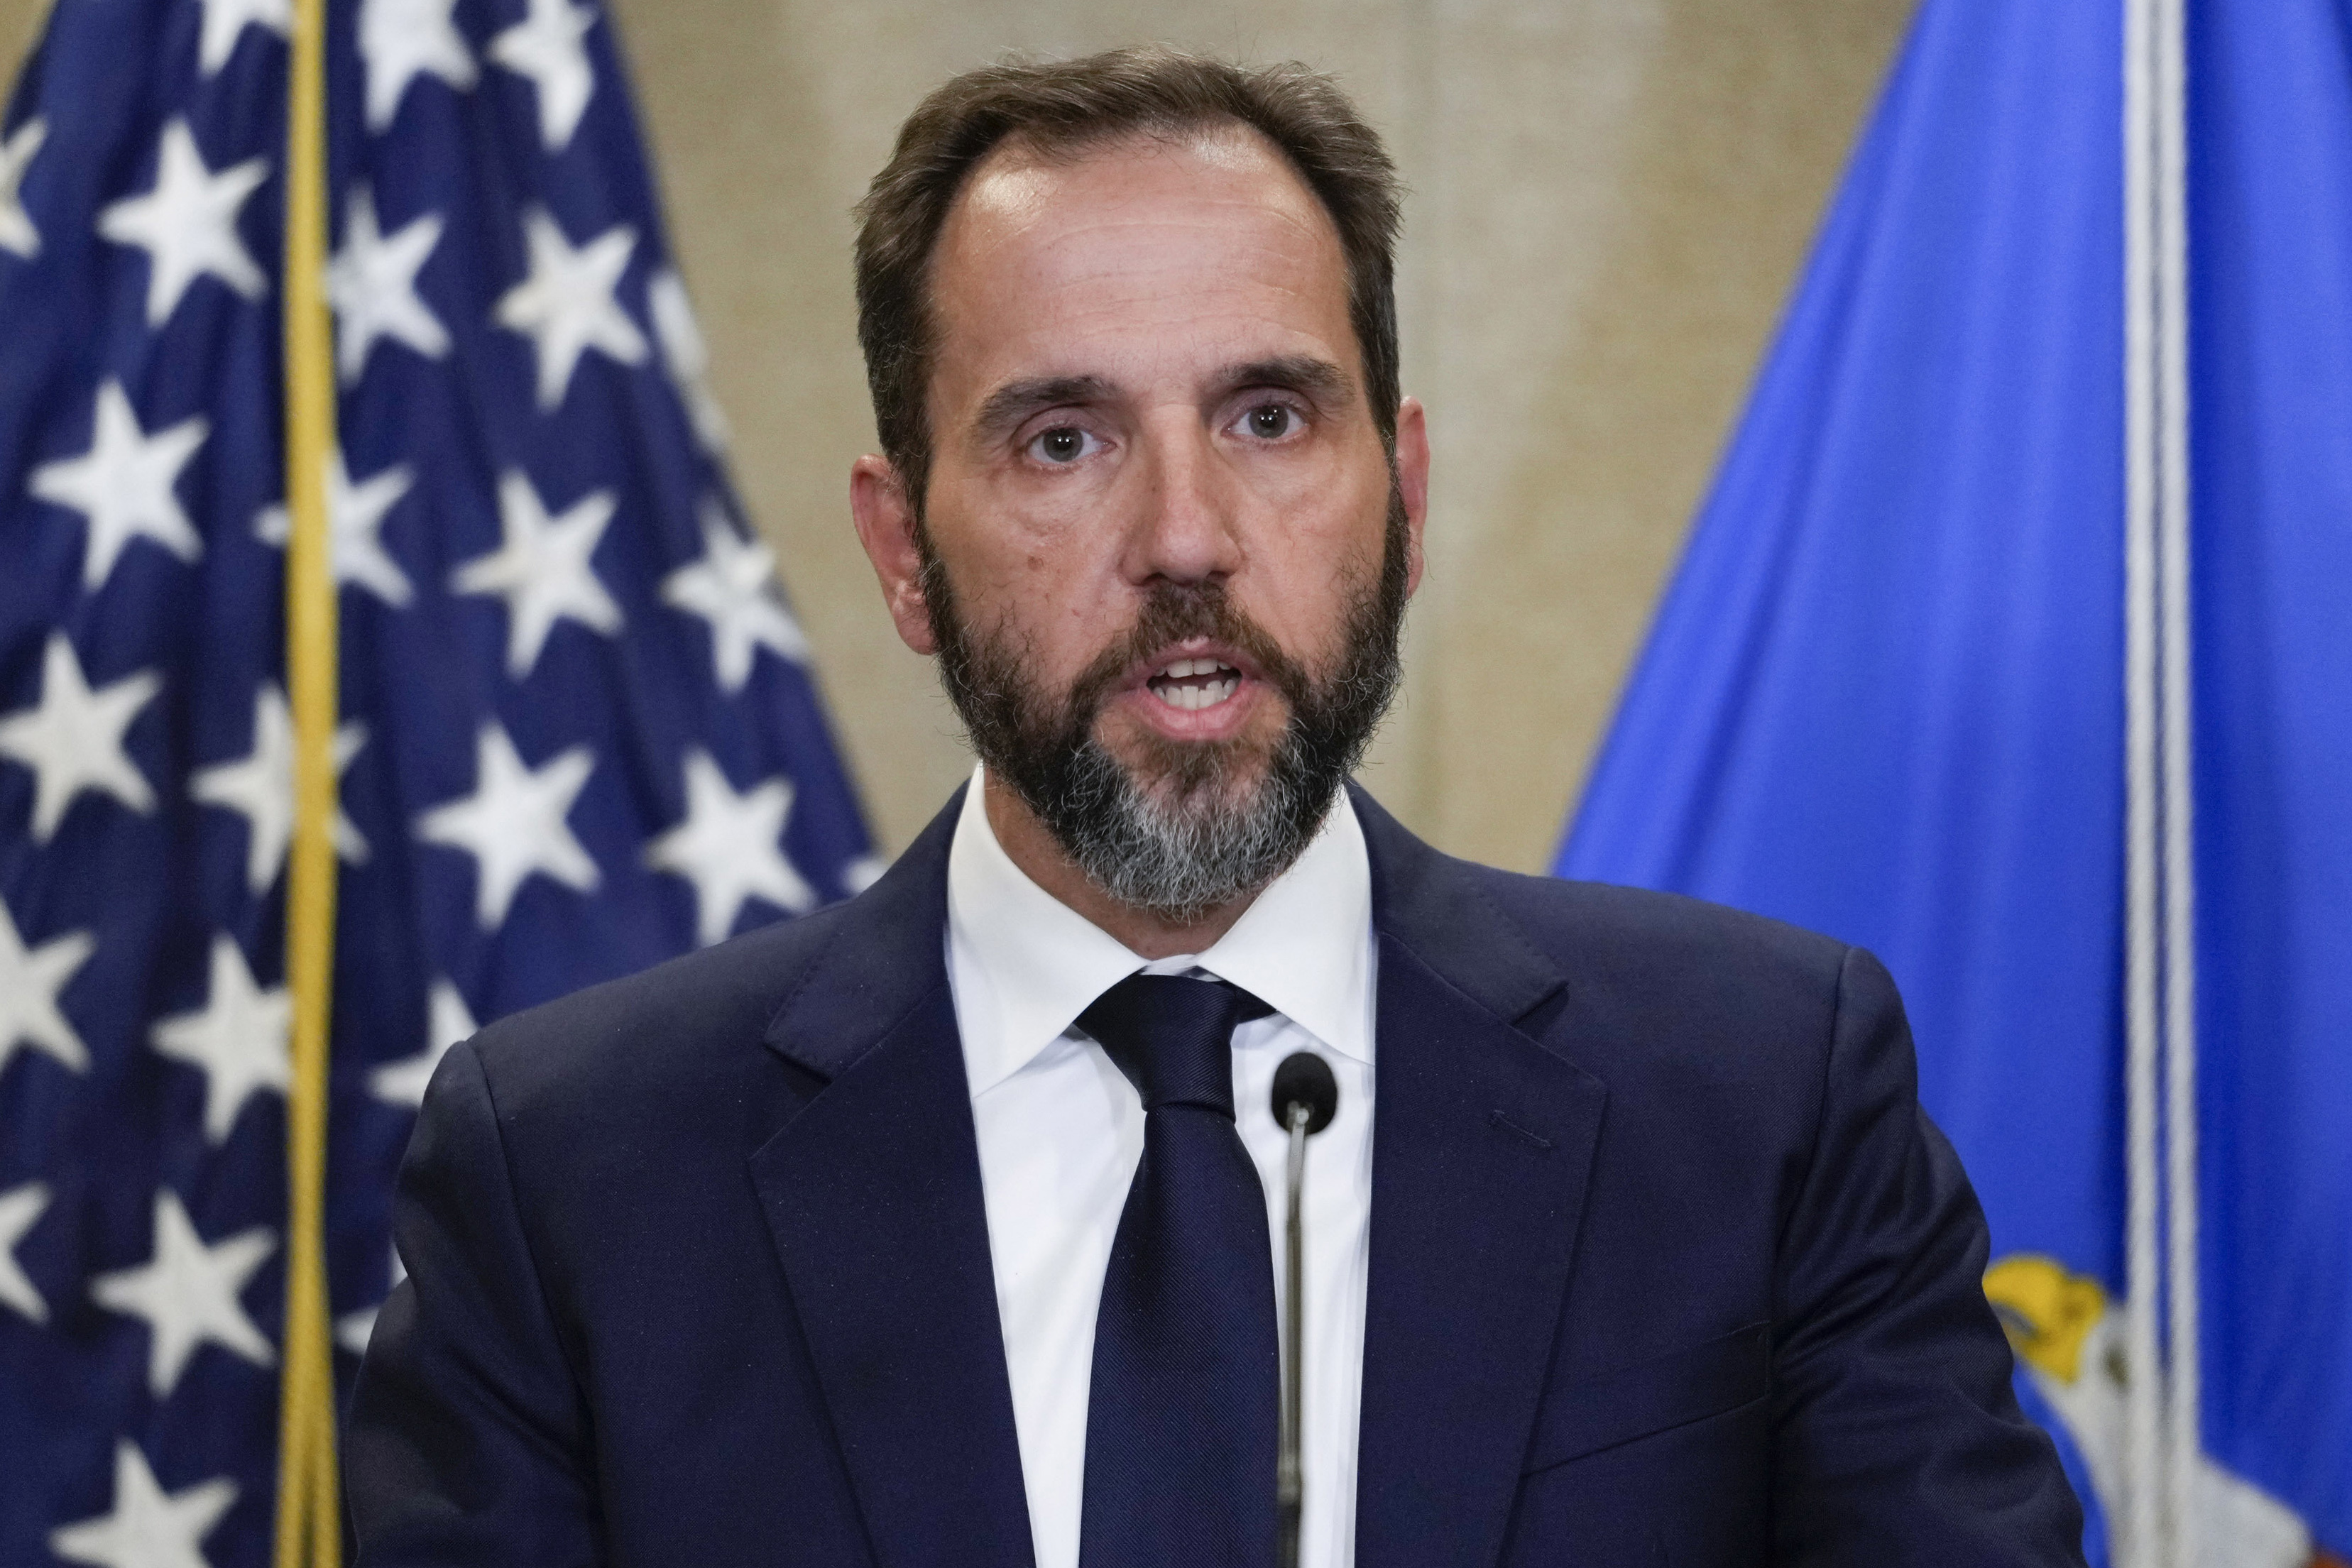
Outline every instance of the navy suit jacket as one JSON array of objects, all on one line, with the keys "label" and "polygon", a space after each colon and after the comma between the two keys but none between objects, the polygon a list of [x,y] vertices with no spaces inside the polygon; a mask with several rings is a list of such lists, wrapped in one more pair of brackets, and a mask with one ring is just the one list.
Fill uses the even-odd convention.
[{"label": "navy suit jacket", "polygon": [[[1434,1564],[2061,1564],[2079,1562],[2080,1514],[2050,1442],[2014,1406],[2010,1350],[1980,1290],[1987,1231],[1956,1155],[1916,1104],[1913,1051],[1894,985],[1866,953],[1760,919],[1666,895],[1507,874],[1441,856],[1356,793],[1370,857],[1378,948],[1377,1080],[1355,1561],[1364,1568]],[[973,1129],[942,943],[953,805],[857,900],[499,1022],[449,1052],[432,1082],[402,1176],[396,1237],[410,1272],[381,1312],[349,1417],[346,1481],[362,1564],[1024,1566],[1032,1555]]]}]

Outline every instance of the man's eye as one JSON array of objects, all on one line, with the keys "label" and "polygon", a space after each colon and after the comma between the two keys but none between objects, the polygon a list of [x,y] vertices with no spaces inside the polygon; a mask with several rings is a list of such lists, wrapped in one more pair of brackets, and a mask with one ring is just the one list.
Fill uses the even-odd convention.
[{"label": "man's eye", "polygon": [[1087,455],[1088,448],[1088,435],[1077,427],[1056,427],[1042,433],[1031,441],[1032,452],[1045,462],[1059,465],[1069,464]]},{"label": "man's eye", "polygon": [[1248,433],[1258,438],[1269,440],[1278,439],[1292,433],[1297,418],[1295,412],[1286,404],[1269,403],[1252,408],[1244,418]]}]

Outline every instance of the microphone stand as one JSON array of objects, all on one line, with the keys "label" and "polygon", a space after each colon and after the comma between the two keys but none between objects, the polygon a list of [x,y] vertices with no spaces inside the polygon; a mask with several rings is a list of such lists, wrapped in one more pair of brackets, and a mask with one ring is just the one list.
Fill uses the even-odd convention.
[{"label": "microphone stand", "polygon": [[1311,1110],[1307,1104],[1294,1102],[1287,1107],[1287,1156],[1286,1289],[1284,1331],[1285,1349],[1279,1422],[1277,1487],[1280,1568],[1297,1568],[1303,1502],[1303,1476],[1300,1454],[1304,1295],[1301,1207],[1305,1155]]},{"label": "microphone stand", "polygon": [[1279,1568],[1298,1568],[1304,1486],[1301,1456],[1304,1316],[1302,1193],[1307,1140],[1330,1124],[1337,1111],[1338,1085],[1329,1066],[1311,1051],[1299,1051],[1284,1059],[1275,1072],[1271,1101],[1276,1124],[1285,1129],[1288,1139],[1286,1164],[1287,1213],[1286,1249],[1287,1291],[1284,1314],[1282,1384],[1279,1405],[1276,1489]]}]

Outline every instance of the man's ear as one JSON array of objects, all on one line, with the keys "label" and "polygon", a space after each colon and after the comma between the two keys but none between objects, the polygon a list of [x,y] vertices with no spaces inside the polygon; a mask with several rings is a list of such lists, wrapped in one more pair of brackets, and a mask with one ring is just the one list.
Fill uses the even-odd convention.
[{"label": "man's ear", "polygon": [[1408,596],[1417,590],[1424,568],[1423,538],[1427,511],[1431,455],[1424,407],[1413,397],[1405,397],[1401,402],[1397,425],[1395,459],[1398,481],[1407,517],[1408,532]]},{"label": "man's ear", "polygon": [[856,531],[877,573],[887,610],[903,642],[917,653],[929,656],[937,651],[922,587],[922,558],[917,539],[916,514],[898,473],[886,458],[869,454],[854,461],[851,476],[851,508]]}]

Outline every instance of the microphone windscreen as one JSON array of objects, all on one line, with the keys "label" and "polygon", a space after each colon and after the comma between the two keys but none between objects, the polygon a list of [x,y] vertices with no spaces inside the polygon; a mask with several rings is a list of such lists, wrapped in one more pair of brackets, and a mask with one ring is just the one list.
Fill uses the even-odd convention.
[{"label": "microphone windscreen", "polygon": [[1310,1051],[1302,1051],[1292,1053],[1278,1065],[1274,1075],[1271,1101],[1276,1124],[1287,1130],[1291,1105],[1303,1104],[1308,1109],[1307,1134],[1314,1134],[1327,1128],[1336,1113],[1339,1089],[1332,1071],[1323,1059]]}]

